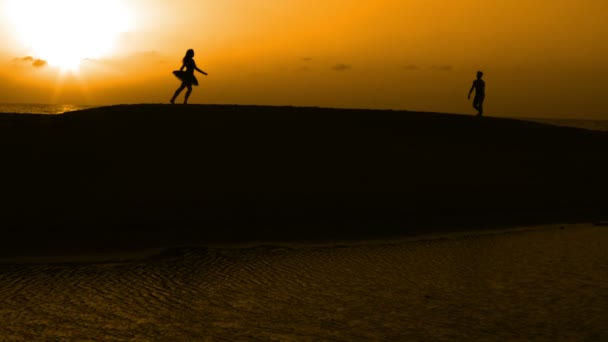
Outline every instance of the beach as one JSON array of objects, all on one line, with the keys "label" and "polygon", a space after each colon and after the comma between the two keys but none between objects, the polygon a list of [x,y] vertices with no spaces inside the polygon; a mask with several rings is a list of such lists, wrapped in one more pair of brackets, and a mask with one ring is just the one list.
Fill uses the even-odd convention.
[{"label": "beach", "polygon": [[0,257],[111,252],[179,245],[267,241],[309,241],[335,239],[363,239],[549,223],[588,222],[605,219],[608,163],[604,152],[608,146],[607,133],[514,120],[413,112],[284,107],[195,105],[189,106],[151,105],[120,105],[54,115],[0,115],[0,142],[4,162],[0,174],[5,181],[0,199],[3,235]]},{"label": "beach", "polygon": [[589,225],[567,225],[419,238],[397,241],[381,241],[352,244],[316,245],[282,244],[234,248],[199,248],[174,250],[145,260],[117,263],[0,265],[0,316],[2,320],[2,340],[127,340],[134,341],[165,340],[289,340],[302,341],[325,340],[345,341],[362,340],[473,340],[598,341],[608,339],[608,229]]},{"label": "beach", "polygon": [[0,145],[3,155],[1,209],[0,271],[2,338],[21,340],[44,339],[187,340],[208,338],[246,340],[388,340],[479,340],[512,339],[555,340],[606,339],[608,308],[606,227],[591,224],[607,220],[608,133],[517,120],[434,113],[314,108],[212,105],[119,105],[53,115],[0,114]]}]

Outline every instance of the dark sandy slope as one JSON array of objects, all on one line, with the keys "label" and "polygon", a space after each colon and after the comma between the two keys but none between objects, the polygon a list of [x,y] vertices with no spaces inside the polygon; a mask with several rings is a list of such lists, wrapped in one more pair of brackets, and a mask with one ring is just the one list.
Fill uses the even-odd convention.
[{"label": "dark sandy slope", "polygon": [[0,115],[1,186],[0,195],[1,252],[2,256],[33,253],[59,253],[154,246],[176,243],[368,238],[380,238],[408,234],[537,223],[600,220],[608,214],[608,134],[514,120],[427,113],[280,107],[216,106],[123,105],[69,113],[60,116]]}]

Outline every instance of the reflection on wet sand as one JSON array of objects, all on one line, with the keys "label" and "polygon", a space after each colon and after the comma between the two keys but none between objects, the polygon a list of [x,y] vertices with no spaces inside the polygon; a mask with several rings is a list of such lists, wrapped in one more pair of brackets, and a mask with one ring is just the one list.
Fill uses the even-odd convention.
[{"label": "reflection on wet sand", "polygon": [[245,340],[293,339],[300,340],[432,340],[441,339],[468,340],[519,338],[541,340],[600,340],[608,338],[608,229],[598,226],[565,226],[546,229],[383,243],[324,246],[264,246],[236,249],[219,248],[178,250],[145,260],[123,263],[32,265],[0,265],[0,317],[2,321],[2,339],[34,340],[44,338],[86,339],[99,338],[141,340],[200,340],[205,337]]}]

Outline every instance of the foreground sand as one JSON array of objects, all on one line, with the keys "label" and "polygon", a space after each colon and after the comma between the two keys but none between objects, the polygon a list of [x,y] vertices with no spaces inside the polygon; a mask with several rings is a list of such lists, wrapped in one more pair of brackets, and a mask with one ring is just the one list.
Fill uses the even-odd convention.
[{"label": "foreground sand", "polygon": [[44,340],[183,341],[221,340],[256,341],[280,340],[313,341],[438,341],[606,341],[608,337],[608,228],[589,226],[550,226],[531,230],[499,232],[397,242],[346,244],[320,247],[289,245],[262,246],[242,249],[207,248],[179,250],[150,259],[129,263],[30,265],[0,265],[0,340]]},{"label": "foreground sand", "polygon": [[427,113],[277,107],[133,105],[106,107],[56,116],[0,115],[0,147],[2,151],[0,218],[1,222],[0,257],[115,252],[193,243],[198,245],[255,241],[292,241],[381,238],[433,232],[466,230],[509,225],[600,220],[606,217],[608,185],[608,134],[513,120]]}]

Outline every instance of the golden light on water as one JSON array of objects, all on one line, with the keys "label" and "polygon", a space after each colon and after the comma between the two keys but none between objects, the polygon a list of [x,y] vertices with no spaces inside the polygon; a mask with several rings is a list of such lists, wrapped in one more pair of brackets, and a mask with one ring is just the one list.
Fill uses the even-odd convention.
[{"label": "golden light on water", "polygon": [[83,59],[104,57],[112,52],[115,43],[120,34],[130,29],[132,25],[132,14],[130,9],[124,1],[118,0],[90,0],[86,1],[70,0],[41,1],[37,0],[8,0],[6,4],[6,13],[10,19],[16,40],[35,57],[46,61],[49,65],[58,67],[63,71],[77,71]]}]

